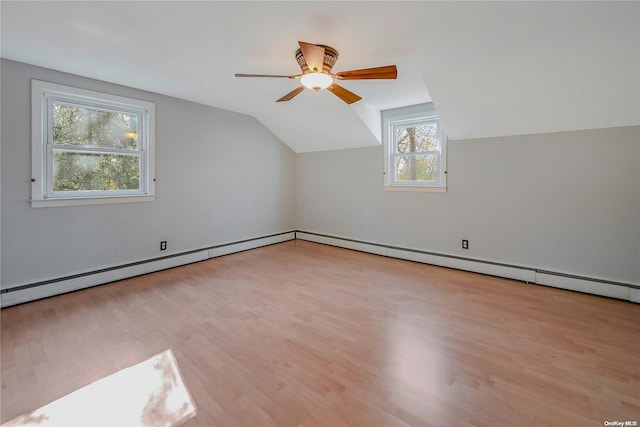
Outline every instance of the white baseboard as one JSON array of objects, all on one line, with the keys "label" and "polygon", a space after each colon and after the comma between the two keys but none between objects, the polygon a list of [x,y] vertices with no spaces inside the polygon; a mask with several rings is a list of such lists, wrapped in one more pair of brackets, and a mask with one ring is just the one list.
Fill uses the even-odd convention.
[{"label": "white baseboard", "polygon": [[304,240],[385,256],[445,267],[508,278],[526,282],[625,300],[640,304],[640,289],[625,285],[596,279],[583,278],[557,273],[537,271],[533,268],[513,266],[452,256],[433,254],[371,243],[361,242],[336,237],[303,232],[287,232],[281,234],[221,245],[199,251],[102,270],[98,272],[76,275],[70,278],[30,285],[15,285],[3,290],[0,296],[0,307],[5,307],[116,281],[208,259],[296,239]]},{"label": "white baseboard", "polygon": [[352,241],[339,238],[308,233],[300,232],[296,232],[297,239],[326,244],[360,251],[385,256],[456,269],[509,278],[531,283],[535,283],[535,271],[531,269],[519,268],[493,263],[482,262],[478,261],[443,255],[432,254],[405,249],[388,247],[386,246]]},{"label": "white baseboard", "polygon": [[9,291],[1,294],[1,308],[30,301],[65,293],[149,273],[191,263],[204,260],[208,258],[206,250],[201,252],[193,253],[141,263],[134,265],[71,278],[31,287],[15,286],[22,289],[12,290],[9,287]]},{"label": "white baseboard", "polygon": [[294,231],[273,236],[268,236],[268,237],[224,245],[221,245],[208,250],[208,258],[213,258],[234,253],[283,242],[296,239]]},{"label": "white baseboard", "polygon": [[535,271],[528,269],[520,268],[497,264],[444,256],[428,254],[406,250],[389,248],[387,252],[387,256],[428,264],[468,271],[513,279],[529,283],[535,283]]},{"label": "white baseboard", "polygon": [[325,244],[332,246],[336,246],[349,249],[380,255],[387,256],[387,248],[379,245],[366,243],[356,242],[349,240],[314,234],[311,234],[303,232],[296,232],[296,239]]},{"label": "white baseboard", "polygon": [[631,292],[632,288],[626,286],[600,282],[595,280],[590,280],[583,278],[568,277],[560,275],[537,272],[537,284],[575,291],[603,296],[631,301]]},{"label": "white baseboard", "polygon": [[91,287],[149,273],[196,262],[219,256],[295,239],[295,232],[289,232],[282,234],[222,245],[189,253],[136,263],[132,265],[103,269],[99,272],[76,275],[70,278],[30,285],[15,285],[7,288],[0,296],[0,307],[5,307]]},{"label": "white baseboard", "polygon": [[393,248],[383,245],[354,241],[337,237],[301,232],[296,232],[297,239],[320,243],[380,255],[423,263],[512,279],[518,280],[523,282],[537,284],[575,291],[603,296],[640,303],[640,290],[627,285],[586,278],[567,275],[560,273],[544,272],[538,271],[534,268],[507,265],[496,263],[462,258],[453,256],[434,254],[398,248]]}]

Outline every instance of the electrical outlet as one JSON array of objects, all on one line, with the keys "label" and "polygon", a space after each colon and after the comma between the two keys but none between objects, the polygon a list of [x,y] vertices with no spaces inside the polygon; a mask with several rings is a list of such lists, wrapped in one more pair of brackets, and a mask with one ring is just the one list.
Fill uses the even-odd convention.
[{"label": "electrical outlet", "polygon": [[462,249],[469,249],[469,241],[467,240],[462,240]]},{"label": "electrical outlet", "polygon": [[160,250],[163,251],[167,249],[167,241],[161,241],[160,244]]}]

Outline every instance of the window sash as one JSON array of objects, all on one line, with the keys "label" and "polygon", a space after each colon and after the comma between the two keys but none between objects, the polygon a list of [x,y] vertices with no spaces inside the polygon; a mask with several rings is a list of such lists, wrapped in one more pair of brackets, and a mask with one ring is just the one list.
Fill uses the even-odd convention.
[{"label": "window sash", "polygon": [[391,148],[391,154],[400,153],[404,154],[417,153],[426,153],[433,150],[429,150],[401,153],[398,148],[399,143],[398,138],[398,134],[400,130],[423,126],[426,125],[436,125],[436,138],[438,151],[441,151],[442,144],[440,120],[437,118],[419,118],[417,119],[411,119],[400,121],[394,121],[391,126],[390,134]]},{"label": "window sash", "polygon": [[[81,102],[74,100],[72,96],[64,98],[56,95],[45,95],[47,107],[47,144],[63,145],[65,144],[57,144],[54,140],[54,105],[59,105],[80,108],[88,111],[92,111],[104,113],[126,114],[137,118],[137,128],[136,149],[143,149],[146,144],[146,136],[144,130],[144,125],[146,121],[145,112],[140,109],[125,108],[127,107],[117,108],[111,107],[107,104],[101,104],[89,101]],[[101,146],[89,146],[70,144],[74,147],[86,147],[107,149],[111,147]]]},{"label": "window sash", "polygon": [[[95,102],[78,102],[71,97],[66,98],[58,96],[46,96],[48,122],[47,131],[46,157],[46,172],[47,176],[45,198],[93,197],[99,197],[119,195],[142,195],[146,194],[145,175],[145,150],[141,148],[145,147],[144,118],[143,111],[127,108],[115,108]],[[55,178],[54,173],[54,152],[83,153],[97,155],[107,155],[122,156],[129,155],[138,157],[138,189],[123,189],[105,190],[99,189],[74,191],[70,190],[54,191]],[[94,146],[63,144],[56,144],[54,140],[54,105],[66,105],[80,108],[84,110],[132,115],[138,118],[136,145],[138,150],[134,150],[123,148],[114,148],[103,146]]]},{"label": "window sash", "polygon": [[[390,164],[391,172],[390,182],[397,185],[412,185],[416,186],[425,185],[432,185],[440,183],[441,179],[440,175],[441,167],[441,155],[440,151],[435,151],[431,150],[431,151],[408,153],[393,153],[390,157]],[[434,156],[436,176],[435,179],[423,179],[411,180],[409,179],[405,180],[397,178],[398,172],[398,162],[400,158],[420,157],[424,157],[427,156]]]},{"label": "window sash", "polygon": [[[92,149],[85,147],[79,147],[67,145],[60,145],[48,144],[47,149],[47,179],[46,198],[92,197],[96,197],[118,195],[142,195],[146,194],[146,187],[144,178],[145,168],[144,160],[145,152],[141,150],[135,151],[127,150],[105,149]],[[54,174],[55,166],[55,152],[88,154],[91,155],[109,155],[118,157],[122,156],[135,157],[138,159],[138,188],[134,189],[99,190],[100,189],[88,190],[54,190],[55,178]]]}]

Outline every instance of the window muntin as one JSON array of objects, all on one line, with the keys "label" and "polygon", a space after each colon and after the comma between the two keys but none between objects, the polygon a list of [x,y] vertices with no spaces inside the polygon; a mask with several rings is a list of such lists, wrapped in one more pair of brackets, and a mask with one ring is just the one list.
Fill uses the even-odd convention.
[{"label": "window muntin", "polygon": [[423,189],[433,191],[444,191],[446,187],[446,160],[445,153],[446,146],[440,119],[432,108],[431,103],[418,106],[414,106],[383,112],[383,116],[385,155],[385,189]]},{"label": "window muntin", "polygon": [[34,207],[113,202],[146,201],[153,200],[155,187],[153,179],[154,165],[154,104],[142,101],[68,87],[34,80],[32,84],[33,120],[33,152],[32,203]]}]

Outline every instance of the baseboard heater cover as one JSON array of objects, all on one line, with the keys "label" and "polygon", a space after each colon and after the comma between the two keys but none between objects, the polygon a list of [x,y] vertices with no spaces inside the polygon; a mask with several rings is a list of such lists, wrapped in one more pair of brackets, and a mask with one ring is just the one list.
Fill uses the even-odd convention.
[{"label": "baseboard heater cover", "polygon": [[167,269],[201,261],[211,258],[256,248],[295,239],[295,231],[290,231],[272,235],[222,244],[211,247],[139,262],[107,268],[75,275],[23,285],[16,285],[0,290],[0,307],[6,307],[70,292]]},{"label": "baseboard heater cover", "polygon": [[402,248],[382,244],[359,241],[351,239],[309,232],[296,231],[296,239],[319,243],[385,256],[439,266],[517,280],[523,282],[553,287],[640,303],[640,288],[630,284],[577,276],[561,273],[541,270],[529,267],[517,266],[481,260],[477,260],[450,255]]}]

